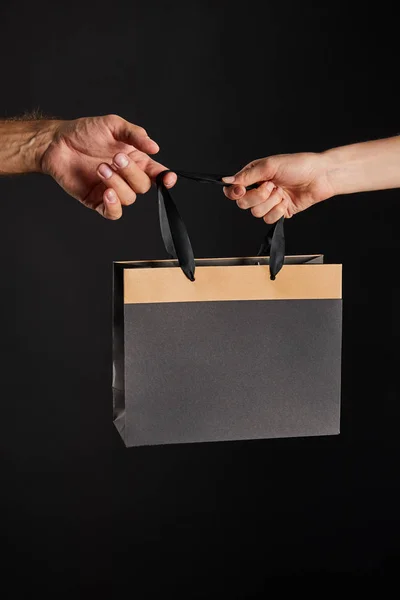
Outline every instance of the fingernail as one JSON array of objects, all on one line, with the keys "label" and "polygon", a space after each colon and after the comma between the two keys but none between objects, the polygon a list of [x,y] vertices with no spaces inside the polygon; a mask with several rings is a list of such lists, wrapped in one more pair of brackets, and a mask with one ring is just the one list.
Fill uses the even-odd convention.
[{"label": "fingernail", "polygon": [[172,173],[168,173],[163,179],[164,184],[167,188],[171,188],[174,184],[176,181],[176,177],[174,177]]},{"label": "fingernail", "polygon": [[238,186],[235,186],[233,189],[234,194],[237,195],[243,195],[243,192],[242,187]]},{"label": "fingernail", "polygon": [[230,184],[234,183],[235,179],[235,177],[234,176],[230,176],[228,177],[223,177],[222,180],[224,182]]},{"label": "fingernail", "polygon": [[117,199],[116,198],[115,192],[111,189],[110,189],[106,191],[106,198],[109,203],[116,203]]},{"label": "fingernail", "polygon": [[98,169],[98,173],[104,178],[107,179],[111,177],[113,173],[112,169],[107,165],[105,164],[101,164]]},{"label": "fingernail", "polygon": [[121,153],[118,153],[114,158],[114,162],[117,166],[122,168],[126,167],[129,163],[129,159],[128,158],[125,154]]},{"label": "fingernail", "polygon": [[274,185],[271,181],[267,183],[266,186],[265,186],[268,191],[272,191],[274,187]]}]

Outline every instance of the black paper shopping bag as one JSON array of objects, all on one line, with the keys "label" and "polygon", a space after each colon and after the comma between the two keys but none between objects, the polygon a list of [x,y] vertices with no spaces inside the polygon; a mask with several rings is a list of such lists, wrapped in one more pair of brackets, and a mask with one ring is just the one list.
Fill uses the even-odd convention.
[{"label": "black paper shopping bag", "polygon": [[[283,229],[270,233],[269,244],[275,239],[273,266],[270,257],[207,259],[194,260],[190,256],[187,233],[174,206],[168,211],[160,210],[161,224],[165,217],[163,237],[170,254],[179,254],[178,258],[164,261],[114,262],[113,364],[114,422],[126,446],[133,446],[329,435],[339,434],[340,424],[341,335],[342,317],[341,265],[323,264],[322,256],[281,256]],[[177,233],[176,224],[179,220],[183,227]]]}]

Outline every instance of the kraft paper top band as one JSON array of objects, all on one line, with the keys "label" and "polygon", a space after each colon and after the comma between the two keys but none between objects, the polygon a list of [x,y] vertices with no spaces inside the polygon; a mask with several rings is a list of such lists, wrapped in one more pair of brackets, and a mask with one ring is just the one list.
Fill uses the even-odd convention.
[{"label": "kraft paper top band", "polygon": [[177,267],[124,269],[124,304],[145,303],[219,301],[248,300],[284,300],[307,299],[342,299],[342,266],[329,264],[311,264],[309,265],[284,265],[275,281],[270,280],[268,267],[263,265],[235,266],[198,266],[196,270],[196,282],[190,282],[183,274]]}]

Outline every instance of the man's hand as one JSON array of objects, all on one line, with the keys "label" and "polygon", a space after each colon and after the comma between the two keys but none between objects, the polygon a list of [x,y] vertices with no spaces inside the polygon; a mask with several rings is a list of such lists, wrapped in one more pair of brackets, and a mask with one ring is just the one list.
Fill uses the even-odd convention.
[{"label": "man's hand", "polygon": [[[335,194],[328,177],[329,168],[329,161],[324,154],[308,153],[300,153],[298,154],[278,155],[256,160],[247,165],[233,177],[224,177],[223,181],[234,185],[224,188],[225,195],[236,202],[241,209],[250,209],[254,217],[263,218],[265,222],[271,224],[279,220],[283,215],[288,218],[322,200]],[[255,189],[246,191],[245,187],[257,183],[261,184]]]},{"label": "man's hand", "polygon": [[[46,121],[47,136],[42,137],[41,148],[45,148],[38,158],[39,170],[52,176],[65,191],[88,207],[95,210],[108,219],[118,219],[122,214],[122,206],[128,206],[136,200],[136,195],[145,193],[150,189],[152,181],[165,167],[147,156],[159,152],[159,146],[149,138],[145,130],[115,115],[98,117],[90,117],[69,121]],[[172,187],[176,181],[176,174],[168,173],[163,181],[167,187]]]}]

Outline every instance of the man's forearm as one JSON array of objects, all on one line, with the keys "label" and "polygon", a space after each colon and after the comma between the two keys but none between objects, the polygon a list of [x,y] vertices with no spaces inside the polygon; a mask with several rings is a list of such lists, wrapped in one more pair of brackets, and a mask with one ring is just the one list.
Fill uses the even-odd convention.
[{"label": "man's forearm", "polygon": [[395,137],[345,146],[332,149],[325,152],[325,156],[328,160],[327,176],[335,195],[348,194],[359,192],[396,188],[400,188],[400,137]]},{"label": "man's forearm", "polygon": [[37,172],[41,172],[41,159],[51,140],[53,132],[57,127],[58,121],[50,120],[0,120],[0,175],[7,175]]}]

